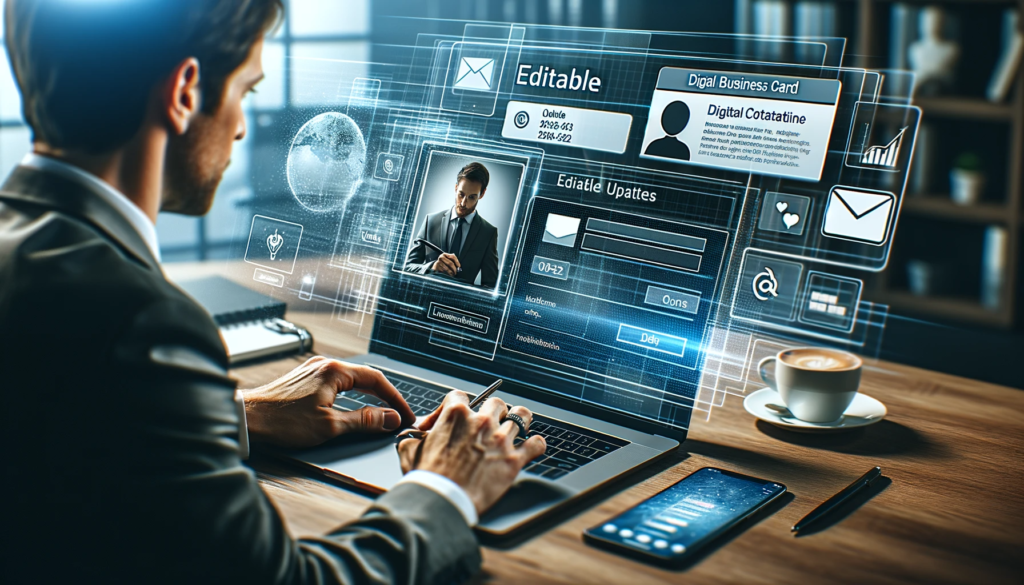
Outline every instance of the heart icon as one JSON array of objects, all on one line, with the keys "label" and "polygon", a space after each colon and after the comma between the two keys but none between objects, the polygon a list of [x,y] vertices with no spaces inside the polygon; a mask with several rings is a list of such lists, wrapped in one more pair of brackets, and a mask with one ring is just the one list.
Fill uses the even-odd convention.
[{"label": "heart icon", "polygon": [[792,227],[797,224],[800,220],[800,216],[796,214],[792,213],[785,213],[783,216],[783,223],[786,225],[787,229]]},{"label": "heart icon", "polygon": [[788,209],[788,203],[786,202],[777,202],[776,205],[777,210],[781,213],[785,212],[786,209]]}]

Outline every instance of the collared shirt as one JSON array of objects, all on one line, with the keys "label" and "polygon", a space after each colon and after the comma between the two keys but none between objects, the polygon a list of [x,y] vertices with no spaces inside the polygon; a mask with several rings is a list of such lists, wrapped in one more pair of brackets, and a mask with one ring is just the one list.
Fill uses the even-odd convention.
[{"label": "collared shirt", "polygon": [[[89,172],[57,159],[34,153],[28,153],[21,162],[21,165],[41,171],[54,173],[67,179],[88,186],[110,204],[135,228],[157,261],[161,260],[155,225],[134,202],[105,182]],[[439,474],[423,470],[413,470],[404,476],[400,483],[414,483],[435,491],[455,506],[470,527],[475,526],[479,520],[474,504],[464,490],[453,481]],[[247,459],[249,454],[249,446],[244,398],[240,391],[235,392],[236,411],[239,419],[239,454],[242,459]],[[463,233],[463,242],[473,216],[475,212],[469,217]]]},{"label": "collared shirt", "polygon": [[[453,206],[450,213],[449,220],[449,227],[446,236],[446,241],[449,245],[449,250],[454,247],[450,245],[458,225],[458,221],[459,217],[456,210],[456,206]],[[461,236],[461,241],[456,249],[461,250],[464,245],[472,223],[478,212],[474,211],[463,219],[465,221]]]},{"label": "collared shirt", "polygon": [[130,199],[96,176],[78,167],[51,157],[30,152],[21,160],[21,165],[41,171],[55,174],[67,179],[89,187],[111,205],[132,225],[143,240],[158,263],[161,259],[156,230],[152,220]]}]

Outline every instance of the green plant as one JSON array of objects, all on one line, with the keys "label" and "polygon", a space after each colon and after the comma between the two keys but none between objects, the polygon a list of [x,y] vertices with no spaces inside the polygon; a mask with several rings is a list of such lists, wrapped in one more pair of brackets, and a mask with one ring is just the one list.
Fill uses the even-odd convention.
[{"label": "green plant", "polygon": [[983,161],[977,154],[969,152],[962,153],[954,160],[954,168],[958,170],[973,172],[982,172],[984,169]]}]

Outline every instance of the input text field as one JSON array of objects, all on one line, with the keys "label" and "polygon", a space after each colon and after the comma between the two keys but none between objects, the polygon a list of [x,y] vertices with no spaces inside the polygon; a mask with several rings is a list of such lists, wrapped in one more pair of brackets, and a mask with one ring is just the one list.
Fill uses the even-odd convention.
[{"label": "input text field", "polygon": [[651,243],[664,245],[700,253],[704,252],[707,241],[703,238],[615,222],[592,218],[588,218],[586,230],[612,235],[626,237]]},{"label": "input text field", "polygon": [[602,236],[590,233],[585,233],[581,247],[582,250],[609,255],[670,268],[699,272],[702,256],[690,253]]}]

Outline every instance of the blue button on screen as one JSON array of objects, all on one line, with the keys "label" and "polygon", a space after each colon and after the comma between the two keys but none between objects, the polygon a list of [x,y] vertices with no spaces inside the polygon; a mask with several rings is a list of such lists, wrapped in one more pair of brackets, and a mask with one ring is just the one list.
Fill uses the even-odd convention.
[{"label": "blue button on screen", "polygon": [[621,324],[617,336],[617,341],[677,356],[683,356],[687,339],[623,324]]}]

